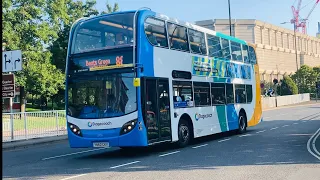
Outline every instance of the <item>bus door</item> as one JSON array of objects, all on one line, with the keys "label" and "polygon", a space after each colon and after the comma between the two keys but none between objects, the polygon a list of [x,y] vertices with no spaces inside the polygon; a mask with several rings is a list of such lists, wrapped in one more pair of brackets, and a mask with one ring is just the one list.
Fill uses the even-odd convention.
[{"label": "bus door", "polygon": [[142,84],[143,88],[142,89],[143,93],[142,94],[142,101],[144,104],[143,108],[144,120],[147,128],[148,142],[149,144],[163,141],[167,141],[171,140],[171,122],[169,90],[169,83],[168,79],[164,78],[142,78]]}]

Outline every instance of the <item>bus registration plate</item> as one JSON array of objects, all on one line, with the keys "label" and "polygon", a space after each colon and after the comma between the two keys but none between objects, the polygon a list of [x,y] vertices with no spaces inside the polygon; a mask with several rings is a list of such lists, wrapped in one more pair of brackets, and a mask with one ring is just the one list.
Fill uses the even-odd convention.
[{"label": "bus registration plate", "polygon": [[108,148],[109,147],[109,143],[107,142],[94,142],[93,145],[93,147],[102,148]]}]

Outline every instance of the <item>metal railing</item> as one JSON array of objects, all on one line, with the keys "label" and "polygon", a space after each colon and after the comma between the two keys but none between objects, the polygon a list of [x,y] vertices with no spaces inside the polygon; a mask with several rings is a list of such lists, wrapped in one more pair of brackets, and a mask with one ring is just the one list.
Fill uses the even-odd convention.
[{"label": "metal railing", "polygon": [[2,134],[3,138],[2,142],[8,142],[13,141],[30,139],[42,137],[56,136],[63,135],[67,134],[66,127],[66,115],[65,110],[55,110],[51,111],[27,112],[20,113],[22,112],[14,113],[2,113]]}]

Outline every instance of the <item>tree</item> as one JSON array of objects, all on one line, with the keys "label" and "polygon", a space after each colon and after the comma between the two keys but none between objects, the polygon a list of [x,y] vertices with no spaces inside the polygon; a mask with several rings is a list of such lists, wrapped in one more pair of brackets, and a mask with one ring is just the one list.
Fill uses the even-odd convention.
[{"label": "tree", "polygon": [[314,71],[314,69],[306,65],[303,65],[295,74],[290,77],[297,83],[300,93],[315,93],[315,85],[317,78],[318,75],[316,71]]},{"label": "tree", "polygon": [[118,3],[115,3],[113,7],[107,2],[106,5],[107,11],[102,11],[101,14],[109,14],[114,12],[118,12],[119,10],[119,8]]},{"label": "tree", "polygon": [[280,94],[283,95],[291,95],[298,94],[298,88],[294,81],[288,76],[286,74],[283,78],[283,79],[280,86],[281,92]]},{"label": "tree", "polygon": [[[51,53],[45,50],[45,46],[49,44],[57,37],[57,32],[52,27],[49,20],[47,19],[45,10],[46,6],[46,0],[5,0],[2,1],[3,9],[2,21],[3,29],[3,41],[7,43],[6,50],[14,50],[18,49],[22,50],[24,62],[23,63],[23,70],[15,73],[18,86],[22,86],[29,93],[38,93],[43,96],[46,97],[57,92],[57,89],[63,85],[63,81],[62,72],[55,69],[55,66],[51,65],[50,61]],[[24,96],[21,99],[21,104],[24,105]],[[22,105],[22,112],[24,108]]]}]

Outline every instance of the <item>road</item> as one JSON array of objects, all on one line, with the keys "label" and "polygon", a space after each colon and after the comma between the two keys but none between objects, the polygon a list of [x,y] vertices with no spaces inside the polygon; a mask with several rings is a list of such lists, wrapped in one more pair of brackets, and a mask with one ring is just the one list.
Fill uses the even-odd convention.
[{"label": "road", "polygon": [[163,145],[131,152],[125,152],[116,148],[106,149],[71,149],[66,141],[50,144],[3,152],[3,179],[40,179],[59,180],[75,179],[86,180],[90,179],[131,180],[149,180],[154,179],[173,180],[224,179],[254,180],[261,179],[283,179],[292,180],[297,179],[320,180],[320,155],[315,151],[320,150],[320,137],[316,139],[316,132],[320,127],[320,104],[316,104],[264,111],[264,121],[256,127],[249,128],[247,134],[239,135],[233,132],[219,134],[199,139],[193,144],[186,148],[178,149],[171,145]]}]

